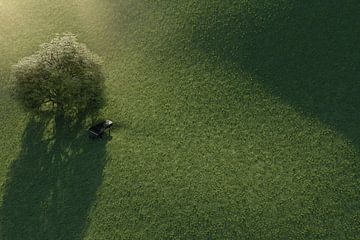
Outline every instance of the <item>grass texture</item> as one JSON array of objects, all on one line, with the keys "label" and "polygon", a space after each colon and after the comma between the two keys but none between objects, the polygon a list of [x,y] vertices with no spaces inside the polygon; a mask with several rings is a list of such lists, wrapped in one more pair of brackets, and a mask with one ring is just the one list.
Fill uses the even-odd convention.
[{"label": "grass texture", "polygon": [[[185,0],[181,1],[141,0],[57,0],[0,1],[0,240],[50,239],[88,240],[137,239],[359,239],[360,233],[360,131],[359,30],[358,14],[360,6],[357,1],[275,1]],[[116,123],[111,138],[93,142],[87,140],[85,132],[89,122],[77,120],[70,123],[62,119],[29,116],[11,99],[7,86],[11,66],[21,58],[31,54],[42,44],[61,32],[73,32],[92,50],[103,57],[107,76],[106,85],[107,104],[98,118],[111,118]]]}]

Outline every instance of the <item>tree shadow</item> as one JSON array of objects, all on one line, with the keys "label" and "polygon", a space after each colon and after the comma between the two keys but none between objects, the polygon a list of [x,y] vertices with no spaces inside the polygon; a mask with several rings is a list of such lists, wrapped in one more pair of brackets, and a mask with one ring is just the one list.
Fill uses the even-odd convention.
[{"label": "tree shadow", "polygon": [[274,95],[279,96],[302,112],[318,118],[342,133],[360,150],[360,80],[360,69],[358,65],[360,61],[360,22],[357,17],[360,10],[360,3],[354,0],[350,1],[264,1],[256,0],[248,3],[237,10],[224,11],[215,17],[202,19],[207,24],[198,24],[195,28],[192,38],[192,47],[203,51],[223,62],[225,61],[232,67],[250,73]]},{"label": "tree shadow", "polygon": [[[323,190],[318,189],[318,195],[311,200],[317,210],[309,212],[315,226],[317,221],[324,225],[318,228],[330,235],[327,223],[330,227],[333,221],[344,230],[338,231],[335,237],[340,239],[342,234],[348,238],[359,236],[356,223],[359,215],[359,188],[355,187],[359,179],[360,167],[359,157],[360,147],[360,25],[359,17],[360,7],[360,1],[322,1],[318,0],[310,1],[271,0],[267,1],[255,0],[236,8],[229,6],[225,7],[212,16],[203,16],[199,17],[203,24],[197,24],[194,28],[191,43],[191,48],[201,51],[219,62],[223,67],[225,62],[231,71],[245,72],[250,74],[252,78],[260,83],[272,94],[293,107],[303,114],[320,120],[347,138],[357,150],[357,158],[344,155],[344,159],[335,159],[328,155],[329,164],[334,161],[340,166],[349,159],[351,163],[342,169],[339,174],[333,182],[326,182],[320,173],[318,180],[331,194],[324,194]],[[331,210],[344,218],[334,217],[330,215],[320,215],[319,212],[327,212],[326,200],[334,196],[338,197],[339,207]],[[316,231],[311,230],[307,232],[309,238],[318,236]],[[306,226],[306,218],[296,223],[300,226]],[[338,171],[334,167],[332,171]]]},{"label": "tree shadow", "polygon": [[15,239],[72,239],[81,239],[88,225],[87,216],[92,204],[96,199],[96,192],[102,181],[102,174],[106,161],[105,141],[90,141],[84,131],[83,121],[79,120],[75,123],[70,123],[61,118],[51,119],[40,119],[32,118],[29,122],[24,133],[22,141],[22,149],[18,158],[13,163],[10,169],[4,192],[3,203],[1,210],[2,239],[6,240]]}]

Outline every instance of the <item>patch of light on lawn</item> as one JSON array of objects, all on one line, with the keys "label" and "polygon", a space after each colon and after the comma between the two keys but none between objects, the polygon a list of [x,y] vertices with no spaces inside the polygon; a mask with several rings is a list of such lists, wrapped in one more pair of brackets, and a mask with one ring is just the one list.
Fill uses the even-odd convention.
[{"label": "patch of light on lawn", "polygon": [[[77,8],[76,11],[77,16],[82,28],[86,30],[86,34],[91,40],[95,46],[95,48],[101,49],[102,52],[107,52],[108,57],[113,53],[112,48],[120,41],[117,37],[120,30],[116,28],[114,30],[114,26],[118,26],[118,24],[114,22],[114,10],[113,6],[108,1],[96,0],[76,0],[75,4]],[[115,13],[119,14],[118,12]]]},{"label": "patch of light on lawn", "polygon": [[[12,1],[0,0],[0,52],[2,52],[2,60],[5,61],[6,55],[10,50],[14,48],[14,42],[17,37],[17,33],[21,32],[20,30],[23,25],[24,17],[21,7],[18,6],[20,5]],[[0,64],[2,62],[0,59]]]}]

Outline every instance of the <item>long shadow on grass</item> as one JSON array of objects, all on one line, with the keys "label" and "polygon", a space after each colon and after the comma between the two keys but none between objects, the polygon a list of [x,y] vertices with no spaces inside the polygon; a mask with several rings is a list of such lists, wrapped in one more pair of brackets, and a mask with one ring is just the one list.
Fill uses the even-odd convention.
[{"label": "long shadow on grass", "polygon": [[22,149],[18,158],[12,164],[5,188],[1,212],[2,232],[4,240],[17,239],[21,240],[30,239],[81,239],[88,222],[87,216],[92,203],[96,197],[96,192],[102,181],[102,173],[106,160],[105,141],[89,141],[83,133],[84,129],[81,123],[72,124],[59,118],[54,121],[32,118],[28,124],[24,133],[22,143]]},{"label": "long shadow on grass", "polygon": [[199,24],[195,29],[192,41],[193,47],[204,51],[228,63],[235,68],[240,68],[250,73],[273,93],[305,113],[318,118],[344,134],[360,149],[360,37],[360,22],[358,18],[360,10],[360,5],[358,1],[264,1],[256,0],[248,3],[237,10],[230,7],[217,15],[208,18],[204,17],[204,24]]},{"label": "long shadow on grass", "polygon": [[[230,7],[215,16],[204,16],[203,24],[196,25],[192,41],[192,47],[200,50],[222,63],[226,62],[232,71],[245,71],[249,73],[273,94],[294,107],[304,114],[319,119],[326,124],[345,136],[360,153],[360,25],[359,17],[360,7],[359,1],[265,1],[255,0],[236,10]],[[334,185],[324,182],[325,186],[341,199],[341,209],[331,209],[345,218],[345,222],[330,216],[323,216],[311,210],[312,225],[320,221],[323,225],[317,225],[322,232],[330,235],[331,231],[324,226],[331,226],[333,222],[345,230],[337,232],[333,239],[355,239],[359,234],[356,222],[359,215],[359,188],[355,188],[353,183],[358,182],[360,175],[360,161],[352,158],[351,163],[344,173],[338,177],[341,181],[333,181]],[[323,199],[316,197],[313,201],[319,212],[326,211],[327,206],[321,204],[327,198],[331,198],[331,195],[322,195]],[[305,233],[312,239],[327,238],[321,237],[313,229]],[[283,236],[302,233],[286,231]],[[298,225],[307,225],[306,220],[302,220]],[[350,190],[353,194],[342,194]],[[344,155],[344,163],[348,160]],[[319,175],[320,183],[323,176]]]}]

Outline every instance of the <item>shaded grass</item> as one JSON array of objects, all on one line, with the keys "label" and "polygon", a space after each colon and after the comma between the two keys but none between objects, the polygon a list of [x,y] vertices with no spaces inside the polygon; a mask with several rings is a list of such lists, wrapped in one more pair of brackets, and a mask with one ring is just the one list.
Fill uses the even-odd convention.
[{"label": "shaded grass", "polygon": [[102,181],[102,171],[106,162],[105,141],[91,142],[80,132],[82,128],[79,123],[69,128],[69,124],[58,118],[56,122],[43,119],[32,118],[28,123],[22,139],[22,145],[18,159],[13,161],[8,174],[8,180],[3,195],[3,201],[1,211],[2,233],[2,239],[81,239],[87,225],[87,215],[92,203],[96,198],[96,190]]},{"label": "shaded grass", "polygon": [[[308,91],[315,97],[318,91],[301,85],[297,65],[288,60],[295,60],[309,70],[310,64],[301,57],[305,45],[297,45],[297,41],[308,43],[317,40],[302,38],[310,28],[300,28],[300,38],[292,38],[298,24],[308,21],[306,15],[315,17],[324,10],[333,14],[343,14],[348,24],[352,24],[353,13],[334,12],[337,5],[328,4],[309,6],[305,12],[289,1],[184,1],[176,3],[165,1],[107,1],[87,0],[78,9],[64,1],[58,3],[28,2],[23,6],[44,9],[64,9],[50,17],[42,11],[31,11],[34,18],[43,20],[24,25],[29,26],[27,38],[18,41],[24,50],[16,52],[6,48],[12,62],[33,49],[37,44],[63,28],[80,34],[80,40],[86,42],[90,48],[103,55],[108,76],[107,86],[108,104],[102,114],[127,127],[115,129],[112,140],[106,145],[106,154],[110,158],[100,175],[103,146],[86,145],[81,139],[75,140],[76,146],[68,146],[71,140],[60,133],[57,142],[56,159],[74,159],[74,165],[59,164],[63,170],[57,178],[85,187],[80,197],[75,194],[75,187],[67,190],[65,183],[58,188],[52,183],[38,188],[38,199],[44,199],[49,189],[65,193],[66,208],[50,200],[52,217],[46,217],[37,200],[16,200],[13,206],[9,201],[20,195],[16,190],[27,189],[27,184],[19,180],[24,176],[29,182],[37,181],[21,169],[37,157],[25,144],[18,158],[9,158],[16,153],[8,153],[6,161],[17,167],[14,177],[7,177],[2,206],[10,220],[2,221],[2,231],[14,239],[23,239],[25,231],[40,238],[128,239],[357,239],[359,214],[358,156],[356,141],[330,121],[326,120],[299,97],[290,98],[298,92],[306,99]],[[69,170],[80,168],[87,157],[86,152],[94,154],[99,167],[77,177]],[[40,216],[49,222],[38,220],[16,233],[11,222],[28,222],[27,206],[33,206],[35,219]],[[5,106],[7,118],[17,121],[18,111]],[[15,205],[24,206],[16,215],[10,211]],[[295,57],[289,51],[281,52],[281,45],[294,49]],[[82,179],[94,174],[95,180],[82,184]],[[62,147],[73,149],[75,154],[67,156]],[[344,32],[351,40],[356,38],[348,28]],[[45,145],[41,145],[41,156],[45,156]],[[0,72],[7,72],[7,65],[3,64]],[[33,26],[42,26],[39,35]],[[304,71],[305,76],[312,76],[313,71]],[[321,49],[323,38],[314,49]],[[46,166],[55,171],[57,164]],[[329,85],[335,90],[341,83]],[[7,135],[16,144],[16,136]],[[69,230],[69,235],[65,235],[59,230]],[[38,224],[43,228],[42,232],[37,232]],[[75,203],[83,201],[84,208]],[[328,104],[324,111],[331,112]],[[336,108],[337,113],[343,113],[340,108]],[[345,101],[341,106],[350,107]],[[73,12],[75,17],[67,19]],[[79,213],[78,219],[72,213]],[[86,151],[75,153],[82,148]],[[48,25],[46,19],[53,23]]]},{"label": "shaded grass", "polygon": [[[199,48],[210,55],[220,57],[219,61],[226,61],[235,67],[240,67],[251,74],[274,94],[306,114],[316,117],[344,134],[359,148],[360,130],[358,125],[360,100],[359,94],[360,88],[360,83],[357,79],[360,72],[357,63],[360,59],[358,39],[359,33],[359,23],[356,16],[360,6],[357,1],[340,2],[336,1],[313,1],[308,3],[285,1],[254,1],[243,6],[245,9],[251,7],[253,11],[234,10],[235,6],[227,6],[227,11],[216,16],[216,21],[208,21],[204,24],[199,24],[193,35],[193,47]],[[213,16],[204,16],[207,20]]]}]

